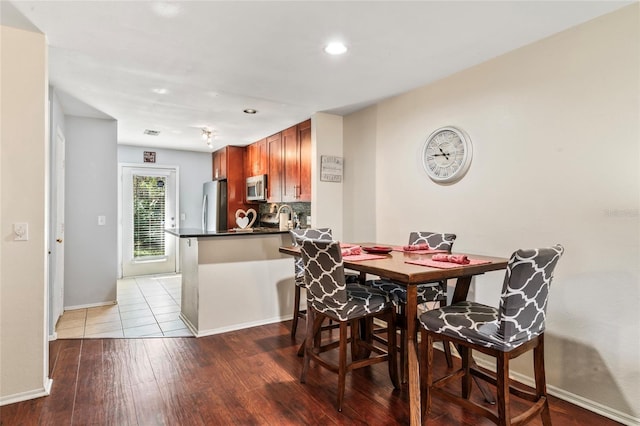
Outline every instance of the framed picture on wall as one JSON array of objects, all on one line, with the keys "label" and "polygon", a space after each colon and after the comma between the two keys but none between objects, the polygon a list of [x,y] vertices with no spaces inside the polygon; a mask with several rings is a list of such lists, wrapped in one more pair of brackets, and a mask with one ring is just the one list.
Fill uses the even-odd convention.
[{"label": "framed picture on wall", "polygon": [[156,152],[150,151],[144,151],[143,157],[145,163],[155,163],[156,161]]},{"label": "framed picture on wall", "polygon": [[343,157],[331,156],[321,156],[320,179],[321,181],[332,182],[341,182],[343,173]]}]

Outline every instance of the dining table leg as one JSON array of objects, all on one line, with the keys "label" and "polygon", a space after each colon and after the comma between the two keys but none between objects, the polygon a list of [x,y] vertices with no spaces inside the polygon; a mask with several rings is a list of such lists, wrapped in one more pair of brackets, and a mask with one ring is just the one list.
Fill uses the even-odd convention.
[{"label": "dining table leg", "polygon": [[[451,303],[452,304],[467,300],[468,294],[473,276],[458,277]],[[486,402],[490,404],[495,404],[496,402],[494,397],[487,387],[486,383],[475,376],[473,377]],[[476,366],[475,362],[471,358],[471,369]]]},{"label": "dining table leg", "polygon": [[417,285],[407,285],[406,321],[408,366],[408,373],[410,420],[410,425],[421,425],[421,406],[420,383],[420,375],[418,359],[418,349],[416,339],[417,307]]}]

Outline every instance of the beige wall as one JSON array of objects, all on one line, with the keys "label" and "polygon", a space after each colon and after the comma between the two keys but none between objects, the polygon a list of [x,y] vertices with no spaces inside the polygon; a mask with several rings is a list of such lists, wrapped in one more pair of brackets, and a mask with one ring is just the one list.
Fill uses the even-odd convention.
[{"label": "beige wall", "polygon": [[[558,268],[551,295],[547,326],[547,357],[548,381],[555,393],[628,422],[640,418],[640,333],[639,213],[640,201],[639,105],[640,87],[638,3],[408,93],[379,103],[375,108],[345,117],[345,163],[364,174],[346,176],[344,196],[360,199],[371,178],[370,167],[375,167],[375,227],[359,228],[354,237],[392,243],[403,243],[412,229],[454,232],[459,236],[454,248],[460,251],[508,256],[517,248],[563,244],[567,251]],[[420,157],[424,140],[434,129],[447,125],[461,126],[474,143],[474,157],[468,174],[456,185],[444,186],[431,182],[422,169]],[[473,298],[497,306],[503,273],[491,273],[477,279]],[[370,203],[345,203],[345,224],[372,216]],[[531,374],[521,361],[515,369],[524,374]]]},{"label": "beige wall", "polygon": [[377,106],[373,106],[352,114],[348,118],[348,126],[344,126],[344,141],[348,141],[344,146],[345,167],[344,172],[345,189],[343,194],[344,200],[344,240],[361,242],[376,241],[376,166],[377,129],[376,124]]},{"label": "beige wall", "polygon": [[343,157],[343,117],[325,113],[316,113],[311,117],[312,123],[312,198],[315,202],[311,204],[312,226],[317,227],[331,227],[333,236],[337,239],[342,239],[343,227],[343,182],[324,182],[319,179],[320,174],[319,167],[321,156],[325,155]]},{"label": "beige wall", "polygon": [[[47,298],[46,279],[46,189],[48,185],[48,153],[46,44],[44,35],[2,26],[0,30],[1,75],[0,96],[1,101],[0,146],[1,165],[0,180],[0,218],[2,229],[0,280],[0,405],[47,394],[49,389],[47,332],[45,323]],[[29,241],[13,241],[13,224],[17,222],[27,222],[29,227]]]}]

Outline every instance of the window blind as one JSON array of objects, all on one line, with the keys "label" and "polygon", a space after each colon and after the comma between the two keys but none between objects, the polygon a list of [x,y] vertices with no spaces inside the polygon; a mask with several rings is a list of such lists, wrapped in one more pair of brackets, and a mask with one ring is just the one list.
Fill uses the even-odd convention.
[{"label": "window blind", "polygon": [[165,255],[165,234],[164,230],[165,210],[165,203],[166,195],[165,191],[166,183],[166,177],[134,175],[133,178],[133,246],[133,250],[134,258],[156,257]]}]

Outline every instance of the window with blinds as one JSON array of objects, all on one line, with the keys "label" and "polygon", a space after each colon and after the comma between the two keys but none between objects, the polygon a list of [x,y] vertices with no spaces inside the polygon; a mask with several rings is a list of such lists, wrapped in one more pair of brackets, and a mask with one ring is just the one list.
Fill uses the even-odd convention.
[{"label": "window with blinds", "polygon": [[165,234],[164,230],[165,208],[165,195],[166,177],[133,175],[133,254],[135,259],[165,256]]}]

